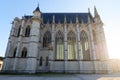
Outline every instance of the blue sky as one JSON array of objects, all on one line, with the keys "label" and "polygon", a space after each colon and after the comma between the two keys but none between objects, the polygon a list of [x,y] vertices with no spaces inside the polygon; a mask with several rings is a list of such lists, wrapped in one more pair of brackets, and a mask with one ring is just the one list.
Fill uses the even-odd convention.
[{"label": "blue sky", "polygon": [[19,17],[20,18],[25,15],[32,15],[33,10],[37,7],[38,1],[39,3],[39,5],[42,12],[88,12],[88,8],[90,8],[92,14],[94,15],[93,11],[94,9],[94,5],[96,5],[98,11],[104,23],[104,27],[107,44],[108,48],[108,53],[109,51],[110,58],[120,58],[120,46],[119,48],[120,42],[120,25],[119,27],[120,11],[119,9],[120,5],[120,0],[86,0],[2,0],[0,3],[0,27],[1,25],[0,34],[0,56],[4,56],[5,54],[7,44],[10,31],[11,27],[11,23],[15,17]]}]

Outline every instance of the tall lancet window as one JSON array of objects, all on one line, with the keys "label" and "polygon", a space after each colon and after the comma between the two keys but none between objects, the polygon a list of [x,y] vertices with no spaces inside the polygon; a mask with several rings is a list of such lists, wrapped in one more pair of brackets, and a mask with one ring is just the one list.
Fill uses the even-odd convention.
[{"label": "tall lancet window", "polygon": [[43,48],[49,47],[49,46],[51,42],[51,33],[48,31],[47,30],[44,34],[43,39]]},{"label": "tall lancet window", "polygon": [[17,46],[14,50],[13,57],[17,56],[16,55],[17,49]]},{"label": "tall lancet window", "polygon": [[18,36],[19,37],[20,36],[21,26],[21,24],[18,29],[17,37]]},{"label": "tall lancet window", "polygon": [[29,37],[30,35],[30,26],[27,26],[26,29],[25,33],[25,37]]},{"label": "tall lancet window", "polygon": [[55,52],[56,56],[56,60],[63,60],[64,58],[64,36],[63,32],[59,31],[56,33],[55,40],[55,49],[56,47],[55,51],[57,52]]},{"label": "tall lancet window", "polygon": [[90,60],[90,53],[89,48],[88,37],[85,31],[82,31],[80,34],[80,40],[81,52],[82,55],[81,55],[84,61],[85,60]]},{"label": "tall lancet window", "polygon": [[41,55],[40,59],[39,66],[42,66],[43,59]]},{"label": "tall lancet window", "polygon": [[27,50],[28,49],[24,48],[23,47],[21,57],[24,58],[28,57],[27,56]]},{"label": "tall lancet window", "polygon": [[77,46],[76,43],[77,45],[76,40],[76,36],[74,32],[70,31],[67,35],[68,45],[68,60],[77,60]]}]

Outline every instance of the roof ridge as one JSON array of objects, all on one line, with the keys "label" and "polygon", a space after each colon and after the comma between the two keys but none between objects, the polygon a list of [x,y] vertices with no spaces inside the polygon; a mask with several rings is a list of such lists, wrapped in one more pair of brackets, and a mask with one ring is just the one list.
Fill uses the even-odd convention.
[{"label": "roof ridge", "polygon": [[66,13],[62,12],[58,13],[59,12],[45,12],[41,14],[89,14],[87,13],[78,13],[80,12],[76,13],[72,12],[70,13],[64,12]]}]

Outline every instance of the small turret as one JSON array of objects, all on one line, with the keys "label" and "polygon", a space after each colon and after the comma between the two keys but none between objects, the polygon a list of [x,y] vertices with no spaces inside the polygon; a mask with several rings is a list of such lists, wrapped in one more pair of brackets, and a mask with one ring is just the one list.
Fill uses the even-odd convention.
[{"label": "small turret", "polygon": [[34,16],[39,17],[41,16],[41,12],[39,7],[39,3],[37,7],[33,12]]}]

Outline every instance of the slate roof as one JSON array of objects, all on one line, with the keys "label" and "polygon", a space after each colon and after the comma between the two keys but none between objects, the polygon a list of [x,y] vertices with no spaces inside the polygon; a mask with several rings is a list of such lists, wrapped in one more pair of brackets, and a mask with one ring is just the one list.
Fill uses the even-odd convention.
[{"label": "slate roof", "polygon": [[40,12],[39,6],[32,12],[39,11]]},{"label": "slate roof", "polygon": [[[72,20],[72,23],[76,23],[76,16],[78,16],[79,23],[83,22],[86,23],[88,22],[88,19],[89,13],[42,13],[43,23],[46,24],[49,20],[49,23],[52,23],[53,19],[53,15],[55,18],[55,23],[60,23],[58,22],[63,23],[64,23],[64,18],[66,15],[66,19],[67,23],[70,23]],[[27,19],[28,19],[32,17],[33,16],[23,16]],[[91,19],[93,20],[92,16]]]}]

